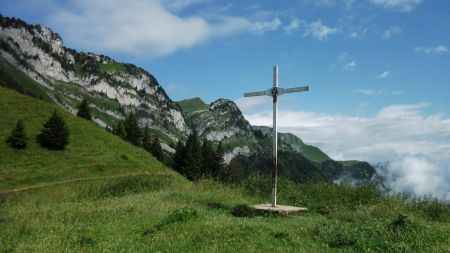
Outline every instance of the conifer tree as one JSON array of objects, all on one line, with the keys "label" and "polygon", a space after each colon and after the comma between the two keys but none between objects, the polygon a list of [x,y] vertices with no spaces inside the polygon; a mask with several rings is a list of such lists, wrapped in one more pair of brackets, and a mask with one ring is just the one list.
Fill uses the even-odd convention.
[{"label": "conifer tree", "polygon": [[185,160],[186,152],[186,148],[185,146],[181,140],[178,140],[175,150],[175,154],[173,160],[173,166],[174,170],[178,171],[180,174],[185,175],[186,175],[186,164]]},{"label": "conifer tree", "polygon": [[197,132],[195,129],[189,136],[187,141],[186,144],[185,150],[186,171],[186,175],[188,179],[193,180],[199,179],[201,176],[201,170],[202,160],[201,151],[201,147]]},{"label": "conifer tree", "polygon": [[114,126],[113,133],[123,139],[126,140],[126,134],[124,124],[122,120],[118,120]]},{"label": "conifer tree", "polygon": [[9,136],[6,141],[10,147],[17,149],[25,149],[27,144],[27,139],[24,127],[23,122],[22,120],[18,120],[16,124],[16,126]]},{"label": "conifer tree", "polygon": [[209,141],[205,138],[204,137],[201,149],[202,159],[202,174],[209,177],[213,177],[215,176],[213,172],[214,163],[215,157],[215,152],[212,147]]},{"label": "conifer tree", "polygon": [[219,142],[219,144],[216,150],[214,158],[213,169],[213,176],[215,177],[219,176],[223,172],[225,163],[224,160],[224,152],[222,144],[222,142]]},{"label": "conifer tree", "polygon": [[144,129],[143,134],[142,143],[142,147],[147,151],[151,153],[152,153],[152,142],[149,129],[147,125]]},{"label": "conifer tree", "polygon": [[245,179],[245,171],[241,161],[240,160],[235,158],[236,159],[232,159],[229,165],[223,167],[223,171],[220,174],[220,179],[227,182],[234,183],[238,183]]},{"label": "conifer tree", "polygon": [[78,108],[77,116],[91,121],[92,117],[88,103],[87,99],[83,99]]},{"label": "conifer tree", "polygon": [[151,144],[151,152],[155,158],[156,158],[160,161],[164,160],[163,159],[163,153],[161,145],[159,139],[155,136],[152,141]]},{"label": "conifer tree", "polygon": [[141,137],[141,130],[139,127],[136,115],[134,113],[130,113],[125,120],[124,124],[126,136],[126,140],[135,145],[138,146],[140,145]]},{"label": "conifer tree", "polygon": [[62,117],[58,114],[56,109],[49,119],[44,125],[44,127],[41,132],[37,137],[37,140],[40,145],[46,148],[53,150],[63,150],[69,141],[69,132],[65,122]]}]

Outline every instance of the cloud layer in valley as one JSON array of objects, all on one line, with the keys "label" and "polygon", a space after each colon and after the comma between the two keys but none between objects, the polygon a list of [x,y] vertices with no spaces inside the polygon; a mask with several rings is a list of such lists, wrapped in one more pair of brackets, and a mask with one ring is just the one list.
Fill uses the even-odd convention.
[{"label": "cloud layer in valley", "polygon": [[[424,111],[431,105],[427,103],[419,103],[407,105],[395,105],[384,107],[371,117],[357,117],[323,114],[301,111],[279,111],[279,130],[285,132],[291,132],[302,138],[306,142],[319,146],[333,158],[339,160],[355,159],[368,161],[373,164],[382,163],[388,169],[379,171],[387,180],[387,186],[395,191],[413,193],[419,195],[430,195],[450,199],[450,119],[440,114],[427,115]],[[250,123],[254,125],[264,125],[271,126],[273,112],[269,111],[252,112],[254,108],[267,101],[263,98],[252,101],[245,101],[241,99],[236,101]]]}]

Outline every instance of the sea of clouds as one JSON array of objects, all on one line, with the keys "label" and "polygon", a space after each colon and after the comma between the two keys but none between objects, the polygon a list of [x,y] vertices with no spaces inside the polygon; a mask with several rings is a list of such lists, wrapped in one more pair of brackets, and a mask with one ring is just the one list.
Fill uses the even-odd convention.
[{"label": "sea of clouds", "polygon": [[[279,115],[279,131],[294,133],[308,143],[318,146],[335,160],[360,160],[367,161],[376,166],[379,174],[385,178],[385,185],[393,191],[424,196],[430,196],[450,200],[450,119],[445,117],[441,114],[426,114],[425,109],[431,105],[427,103],[417,103],[419,104],[393,105],[382,108],[372,117],[356,117],[324,114],[312,112],[280,110]],[[272,111],[255,111],[254,109],[261,101],[268,102],[264,98],[248,101],[241,99],[236,101],[246,117],[252,125],[261,125],[272,126]]]}]

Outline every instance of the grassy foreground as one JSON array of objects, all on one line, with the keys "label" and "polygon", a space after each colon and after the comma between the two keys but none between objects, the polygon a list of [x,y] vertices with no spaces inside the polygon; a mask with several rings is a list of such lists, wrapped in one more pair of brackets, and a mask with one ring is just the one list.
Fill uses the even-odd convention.
[{"label": "grassy foreground", "polygon": [[324,185],[298,185],[288,182],[281,182],[280,198],[284,204],[302,204],[312,209],[305,214],[287,217],[249,215],[245,217],[232,216],[234,206],[241,204],[261,203],[268,200],[262,196],[269,181],[257,176],[237,188],[208,181],[182,184],[176,183],[169,177],[148,175],[90,182],[79,182],[2,195],[0,211],[0,250],[6,252],[202,252],[449,252],[450,238],[449,210],[441,202],[423,201],[412,204],[398,197],[382,198],[374,188]]}]

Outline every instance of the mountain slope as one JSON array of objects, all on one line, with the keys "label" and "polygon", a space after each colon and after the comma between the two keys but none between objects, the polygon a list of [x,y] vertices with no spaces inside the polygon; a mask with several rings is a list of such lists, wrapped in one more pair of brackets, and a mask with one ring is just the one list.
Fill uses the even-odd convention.
[{"label": "mountain slope", "polygon": [[[76,117],[60,109],[56,106],[18,93],[14,91],[0,87],[0,190],[6,190],[19,187],[30,186],[38,184],[74,179],[104,176],[140,173],[145,173],[154,177],[166,176],[178,181],[184,181],[181,176],[166,167],[147,152],[128,143],[90,122]],[[59,111],[68,125],[70,133],[70,141],[65,151],[50,151],[39,146],[35,140],[43,125],[56,108]],[[24,150],[14,150],[7,145],[5,141],[19,119],[23,119],[28,139],[28,148]]]},{"label": "mountain slope", "polygon": [[106,56],[80,52],[64,47],[60,35],[41,25],[30,25],[18,19],[4,17],[0,17],[0,55],[3,59],[37,83],[51,99],[55,103],[74,113],[79,102],[86,97],[90,99],[94,112],[95,120],[99,125],[111,127],[117,119],[122,119],[129,111],[135,111],[139,118],[141,126],[147,125],[155,131],[165,134],[169,140],[174,141],[185,136],[189,131],[179,106],[171,100],[160,86],[155,77],[146,71],[131,64],[119,63]]}]

